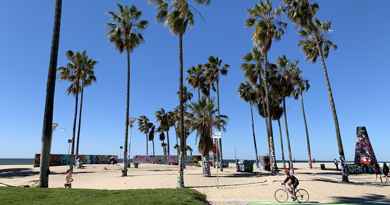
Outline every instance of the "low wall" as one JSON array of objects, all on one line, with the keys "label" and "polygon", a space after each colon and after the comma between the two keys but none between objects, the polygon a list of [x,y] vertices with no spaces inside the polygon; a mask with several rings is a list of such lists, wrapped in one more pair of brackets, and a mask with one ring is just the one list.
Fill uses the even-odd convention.
[{"label": "low wall", "polygon": [[[119,158],[115,155],[79,155],[80,159],[80,163],[85,164],[108,164],[110,163],[110,159],[113,158],[117,159]],[[70,155],[64,154],[51,154],[50,157],[49,162],[50,166],[61,166],[68,165],[70,161]],[[34,163],[34,167],[39,167],[40,165],[40,154],[36,154],[35,157]]]},{"label": "low wall", "polygon": [[[142,164],[142,163],[161,164],[170,164],[174,165],[178,164],[177,157],[176,155],[172,155],[168,157],[166,156],[161,155],[151,156],[140,155],[137,155],[133,157],[133,162]],[[199,161],[201,160],[201,156],[196,155],[194,156],[187,156],[186,163],[190,162]]]}]

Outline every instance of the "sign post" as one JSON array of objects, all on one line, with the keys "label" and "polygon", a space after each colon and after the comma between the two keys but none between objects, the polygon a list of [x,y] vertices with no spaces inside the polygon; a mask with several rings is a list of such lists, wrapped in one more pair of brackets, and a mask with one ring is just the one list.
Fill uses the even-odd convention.
[{"label": "sign post", "polygon": [[[213,140],[216,142],[217,152],[219,166],[222,166],[222,162],[220,160],[220,156],[221,152],[220,154],[220,148],[219,143],[222,136],[222,133],[220,131],[216,131],[212,136]],[[216,168],[217,178],[217,188],[219,189],[220,182],[219,181],[219,169],[218,164]]]}]

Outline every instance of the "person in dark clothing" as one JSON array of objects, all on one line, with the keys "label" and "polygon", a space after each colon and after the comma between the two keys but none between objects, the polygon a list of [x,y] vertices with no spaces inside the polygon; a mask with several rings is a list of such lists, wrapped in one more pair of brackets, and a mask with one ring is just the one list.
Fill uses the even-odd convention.
[{"label": "person in dark clothing", "polygon": [[335,163],[336,170],[339,170],[339,162],[335,157],[334,161],[334,165]]},{"label": "person in dark clothing", "polygon": [[387,185],[389,174],[389,168],[386,163],[385,161],[383,164],[383,166],[382,171],[386,180],[385,184],[386,183]]},{"label": "person in dark clothing", "polygon": [[286,177],[282,184],[283,185],[287,185],[288,189],[288,190],[292,196],[292,197],[295,202],[296,199],[296,195],[295,197],[296,190],[299,184],[299,182],[298,178],[291,174],[289,170],[287,168],[285,171]]},{"label": "person in dark clothing", "polygon": [[374,170],[376,177],[376,182],[378,178],[378,175],[382,184],[383,183],[381,174],[381,170],[379,165],[377,162],[374,166]]}]

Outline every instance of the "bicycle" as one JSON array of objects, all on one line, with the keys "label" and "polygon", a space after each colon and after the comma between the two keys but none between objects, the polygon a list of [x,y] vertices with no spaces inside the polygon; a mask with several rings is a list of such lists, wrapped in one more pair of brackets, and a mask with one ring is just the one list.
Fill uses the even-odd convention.
[{"label": "bicycle", "polygon": [[304,189],[297,189],[295,192],[295,196],[291,196],[291,195],[286,185],[283,185],[283,187],[276,190],[274,194],[274,198],[277,202],[282,203],[287,202],[290,196],[295,202],[295,200],[299,202],[300,203],[304,203],[309,201],[309,192]]}]

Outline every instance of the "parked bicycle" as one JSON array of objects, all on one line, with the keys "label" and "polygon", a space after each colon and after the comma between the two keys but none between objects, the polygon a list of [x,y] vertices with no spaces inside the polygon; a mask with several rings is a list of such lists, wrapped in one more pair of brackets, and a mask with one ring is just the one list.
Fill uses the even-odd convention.
[{"label": "parked bicycle", "polygon": [[289,199],[290,198],[294,201],[296,201],[300,203],[304,203],[309,201],[309,194],[307,190],[301,188],[294,191],[292,192],[295,193],[295,196],[291,194],[286,185],[283,185],[282,188],[277,189],[274,194],[274,198],[277,202],[282,203],[287,202]]}]

